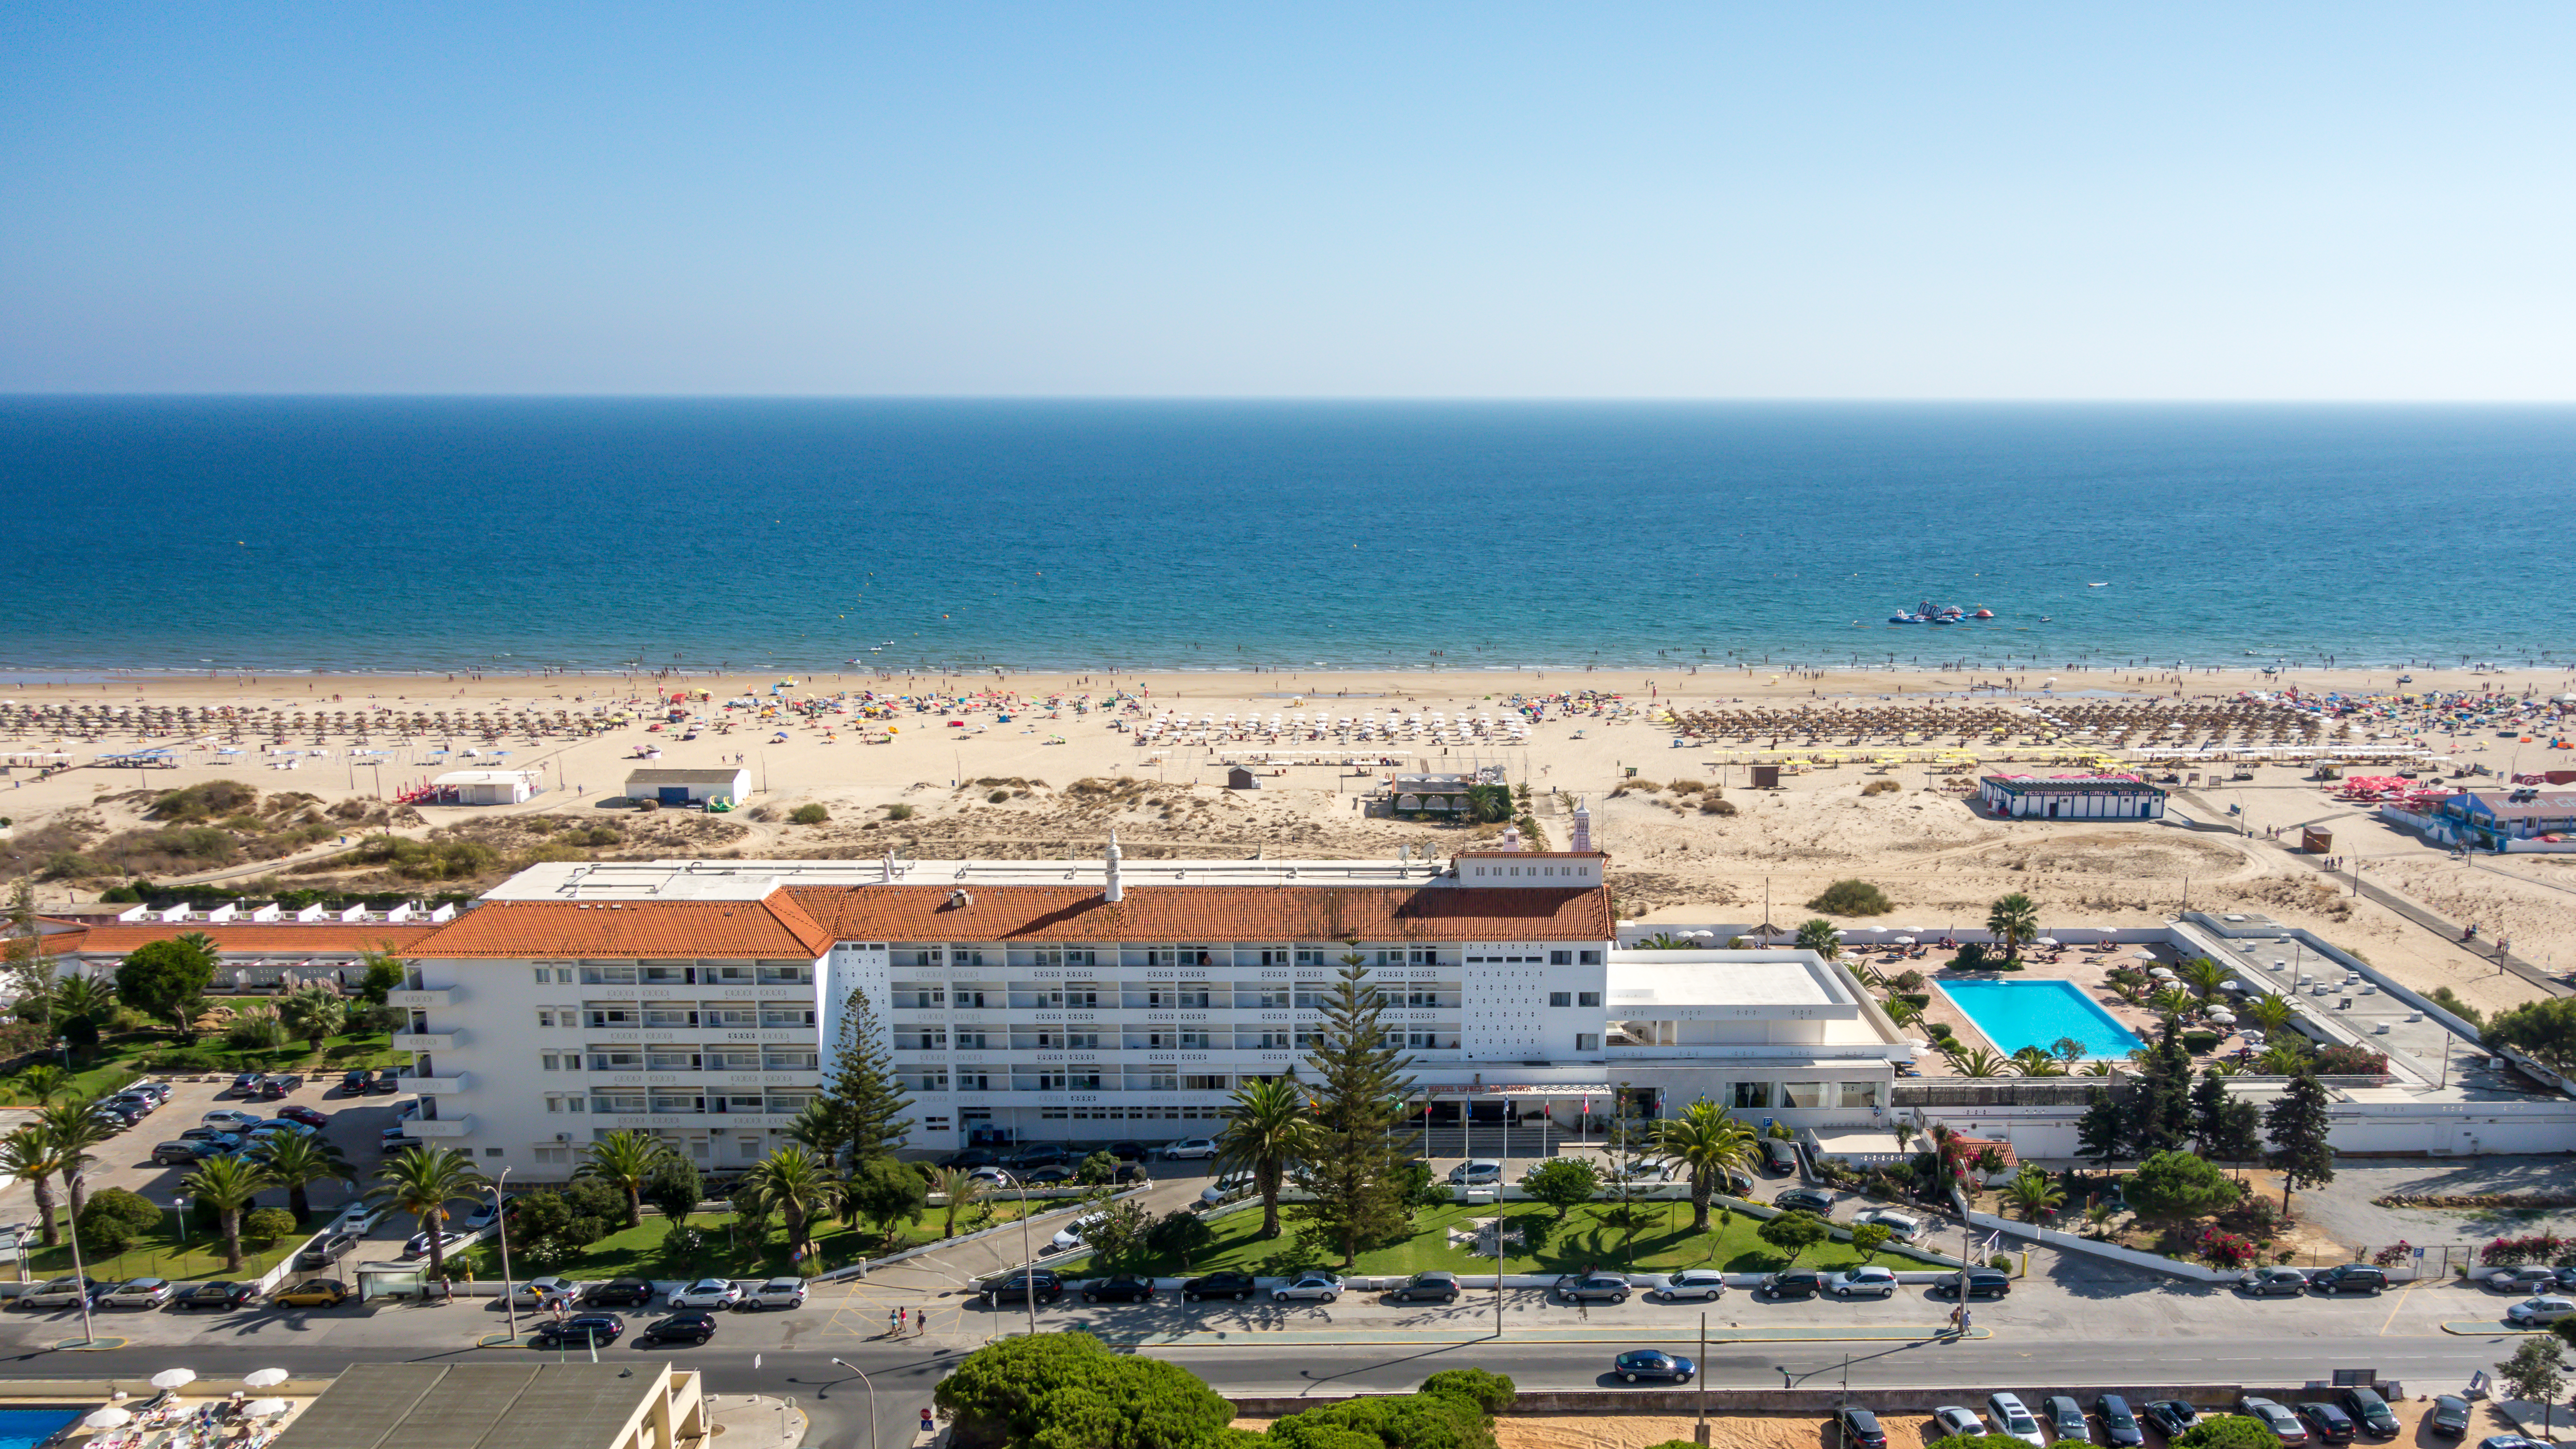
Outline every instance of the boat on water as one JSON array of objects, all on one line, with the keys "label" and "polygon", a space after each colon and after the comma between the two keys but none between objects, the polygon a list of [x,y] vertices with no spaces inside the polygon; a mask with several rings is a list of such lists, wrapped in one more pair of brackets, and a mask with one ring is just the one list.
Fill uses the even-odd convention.
[{"label": "boat on water", "polygon": [[2110,586],[2107,581],[2105,582],[2092,582],[2087,584],[2087,588],[2097,588]]},{"label": "boat on water", "polygon": [[1972,613],[1970,617],[1981,620],[1993,619],[1996,615],[1989,609],[1980,608]]}]

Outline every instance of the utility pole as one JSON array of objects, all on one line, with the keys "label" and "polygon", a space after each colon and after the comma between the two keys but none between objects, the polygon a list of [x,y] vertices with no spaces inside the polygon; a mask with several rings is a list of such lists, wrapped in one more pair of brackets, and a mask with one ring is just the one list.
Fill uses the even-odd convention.
[{"label": "utility pole", "polygon": [[1694,1379],[1697,1396],[1697,1421],[1694,1435],[1695,1441],[1705,1449],[1710,1443],[1711,1431],[1707,1415],[1706,1395],[1708,1364],[1707,1353],[1707,1314],[1705,1310],[1700,1313],[1699,1357],[1694,1366]]}]

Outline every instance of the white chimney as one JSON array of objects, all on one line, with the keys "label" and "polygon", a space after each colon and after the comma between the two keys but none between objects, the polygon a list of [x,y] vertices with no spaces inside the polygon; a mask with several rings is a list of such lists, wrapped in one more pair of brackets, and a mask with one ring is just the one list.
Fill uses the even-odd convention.
[{"label": "white chimney", "polygon": [[1123,885],[1120,873],[1122,854],[1113,828],[1105,854],[1105,877],[1104,900],[1110,903],[1117,903],[1123,901]]},{"label": "white chimney", "polygon": [[1593,848],[1591,840],[1591,818],[1586,800],[1579,799],[1572,815],[1572,828],[1569,849],[1576,853],[1590,853]]},{"label": "white chimney", "polygon": [[1522,848],[1522,840],[1516,825],[1509,825],[1502,834],[1499,849],[1505,852],[1518,853]]}]

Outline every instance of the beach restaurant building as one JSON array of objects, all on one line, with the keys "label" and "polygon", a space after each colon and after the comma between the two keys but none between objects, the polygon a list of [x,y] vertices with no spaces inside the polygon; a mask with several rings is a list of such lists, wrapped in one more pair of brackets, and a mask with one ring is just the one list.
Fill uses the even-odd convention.
[{"label": "beach restaurant building", "polygon": [[2493,850],[2502,849],[2506,842],[2576,834],[2576,790],[2527,786],[2518,786],[2507,791],[2465,791],[2443,798],[2436,806],[2436,819],[2448,827],[2446,843]]},{"label": "beach restaurant building", "polygon": [[720,860],[534,865],[402,953],[415,979],[390,999],[413,1013],[397,1044],[415,1051],[423,1111],[412,1130],[530,1179],[568,1176],[589,1142],[616,1130],[647,1131],[711,1171],[739,1170],[772,1152],[830,1074],[854,988],[865,989],[878,1035],[911,1098],[910,1147],[942,1152],[981,1144],[1211,1136],[1234,1089],[1289,1073],[1317,1043],[1323,1008],[1347,957],[1359,957],[1413,1066],[1415,1110],[1429,1121],[1514,1121],[1598,1130],[1616,1099],[1634,1115],[1672,1113],[1703,1097],[1801,1127],[1860,1129],[1884,1123],[1895,1067],[1914,1051],[1844,967],[1803,951],[1622,950],[1599,853],[1491,851],[1433,860],[1123,861],[1113,841],[1103,859],[951,862]]},{"label": "beach restaurant building", "polygon": [[2041,777],[2025,775],[1992,775],[1982,778],[1978,799],[1995,815],[2014,818],[2161,819],[2167,792],[2136,777],[2123,775]]},{"label": "beach restaurant building", "polygon": [[631,771],[626,778],[624,793],[630,799],[655,801],[664,806],[680,807],[705,804],[720,800],[736,806],[750,794],[750,770],[739,767],[706,768],[642,768]]}]

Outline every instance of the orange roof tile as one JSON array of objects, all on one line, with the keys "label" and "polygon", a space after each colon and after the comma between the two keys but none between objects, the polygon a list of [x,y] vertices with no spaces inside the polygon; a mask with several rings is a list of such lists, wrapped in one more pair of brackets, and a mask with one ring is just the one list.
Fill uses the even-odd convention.
[{"label": "orange roof tile", "polygon": [[786,887],[835,939],[1121,941],[1324,940],[1607,940],[1614,931],[1606,889],[1473,889],[1453,887],[1131,886],[1114,905],[1094,886],[988,886],[967,889],[969,903],[951,905],[952,888],[939,886]]},{"label": "orange roof tile", "polygon": [[759,901],[626,903],[488,902],[465,911],[453,921],[408,946],[402,954],[413,959],[576,957],[629,958],[714,956],[731,958],[818,959],[835,938],[783,892]]},{"label": "orange roof tile", "polygon": [[45,954],[95,953],[124,955],[148,943],[199,931],[214,940],[220,954],[280,957],[353,954],[378,949],[400,950],[437,929],[427,925],[395,924],[293,923],[209,924],[201,922],[96,923],[44,934],[42,940]]}]

